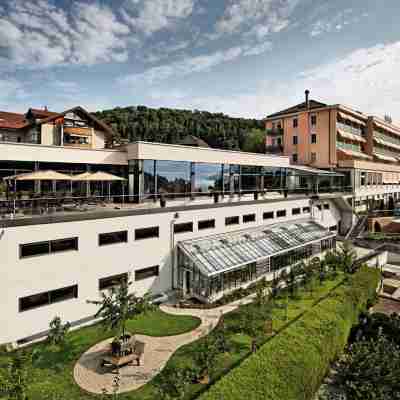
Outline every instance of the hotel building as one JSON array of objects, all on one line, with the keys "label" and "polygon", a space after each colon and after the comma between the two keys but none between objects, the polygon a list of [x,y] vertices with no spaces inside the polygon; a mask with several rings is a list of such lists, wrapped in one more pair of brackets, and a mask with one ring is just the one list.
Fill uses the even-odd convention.
[{"label": "hotel building", "polygon": [[[45,336],[50,320],[56,315],[76,326],[92,322],[97,308],[86,301],[98,299],[101,292],[130,275],[134,292],[138,294],[174,291],[183,296],[194,297],[205,302],[212,302],[231,291],[265,277],[271,280],[276,270],[289,267],[300,260],[319,255],[334,246],[337,230],[348,230],[352,222],[351,208],[345,200],[344,176],[335,172],[293,165],[287,155],[257,154],[198,147],[140,142],[112,147],[112,129],[79,107],[61,113],[51,113],[46,110],[30,110],[24,115],[0,112],[0,248],[2,272],[0,302],[2,308],[0,343],[16,342],[20,344]],[[75,180],[87,171],[89,176],[100,171],[125,179],[110,183],[110,193],[104,187],[103,182]],[[45,179],[50,170],[64,175],[61,181],[49,181]],[[41,180],[34,180],[35,172],[41,175]]]},{"label": "hotel building", "polygon": [[400,183],[400,127],[396,126],[387,120],[383,120],[340,104],[330,105],[309,99],[309,91],[306,91],[306,98],[304,102],[267,116],[265,120],[266,128],[266,144],[268,152],[289,157],[292,165],[305,165],[321,169],[340,172],[346,176],[346,185],[352,188],[354,203],[354,207],[358,210],[365,209],[366,205],[372,201],[377,202],[392,203],[399,199]]}]

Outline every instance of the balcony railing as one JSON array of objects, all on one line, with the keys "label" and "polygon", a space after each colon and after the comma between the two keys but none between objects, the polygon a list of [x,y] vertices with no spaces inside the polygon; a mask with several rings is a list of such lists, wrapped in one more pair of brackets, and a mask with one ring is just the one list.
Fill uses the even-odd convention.
[{"label": "balcony railing", "polygon": [[375,137],[389,143],[394,144],[398,146],[400,146],[400,138],[397,138],[387,135],[386,134],[379,131],[374,130],[373,135],[374,133],[374,137]]},{"label": "balcony railing", "polygon": [[345,143],[346,142],[337,141],[337,147],[340,148],[349,150],[358,152],[362,152],[361,147],[359,144]]},{"label": "balcony railing", "polygon": [[393,157],[397,159],[400,158],[400,151],[397,152],[388,150],[378,146],[374,146],[373,150],[375,154],[376,153],[385,156]]},{"label": "balcony railing", "polygon": [[337,122],[337,128],[349,133],[362,137],[363,137],[363,132],[361,129],[353,127],[349,125],[345,124],[341,122]]},{"label": "balcony railing", "polygon": [[269,128],[271,129],[267,129],[266,134],[272,136],[279,136],[284,134],[284,132],[283,128]]}]

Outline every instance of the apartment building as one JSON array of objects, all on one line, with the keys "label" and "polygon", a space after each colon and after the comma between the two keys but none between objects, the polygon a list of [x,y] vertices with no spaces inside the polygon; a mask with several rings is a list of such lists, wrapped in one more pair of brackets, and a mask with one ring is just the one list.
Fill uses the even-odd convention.
[{"label": "apartment building", "polygon": [[[337,186],[336,191],[326,190],[319,180],[341,180],[343,175],[333,172],[291,165],[287,156],[256,154],[199,147],[138,142],[115,148],[108,148],[112,131],[80,108],[68,112],[20,122],[22,126],[7,127],[7,136],[0,144],[0,169],[8,190],[0,196],[0,227],[1,281],[0,301],[2,305],[0,343],[13,342],[23,343],[45,335],[50,320],[57,315],[76,326],[92,322],[97,308],[86,301],[98,299],[101,292],[130,275],[133,282],[132,290],[138,294],[176,291],[181,295],[209,302],[264,277],[271,280],[275,272],[334,247],[337,231],[350,222],[340,206],[344,191],[343,186]],[[80,189],[75,176],[90,176],[100,170],[123,179],[112,184],[109,192],[104,193],[98,183],[90,181],[89,191]],[[72,111],[91,138],[71,144],[64,136]],[[64,174],[61,182],[28,181],[37,172],[51,170]],[[34,128],[38,134],[33,142],[29,132]]]},{"label": "apartment building", "polygon": [[352,188],[356,207],[365,207],[369,200],[378,200],[386,203],[399,200],[400,180],[400,128],[389,122],[353,109],[340,104],[329,105],[309,98],[309,91],[306,91],[306,97],[304,102],[267,116],[265,120],[266,128],[266,141],[267,151],[288,156],[292,165],[306,165],[320,169],[340,171],[346,176],[346,184]]}]

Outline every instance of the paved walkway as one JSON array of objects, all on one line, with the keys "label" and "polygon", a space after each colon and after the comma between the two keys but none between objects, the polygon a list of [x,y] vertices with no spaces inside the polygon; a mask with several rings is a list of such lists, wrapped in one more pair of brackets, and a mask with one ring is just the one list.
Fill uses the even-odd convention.
[{"label": "paved walkway", "polygon": [[[169,359],[178,348],[194,341],[209,333],[217,324],[222,314],[224,314],[234,310],[241,304],[249,303],[254,295],[248,297],[229,304],[224,306],[208,310],[184,309],[163,305],[160,307],[162,311],[175,315],[189,315],[200,318],[201,324],[194,330],[190,332],[174,336],[160,337],[153,337],[142,335],[134,335],[137,339],[145,343],[144,359],[141,366],[127,366],[120,368],[119,378],[119,393],[136,390],[148,382],[163,369]],[[102,368],[100,364],[102,356],[106,354],[112,339],[110,338],[95,345],[82,355],[75,365],[73,373],[76,383],[83,389],[88,392],[100,394],[105,390],[109,393],[112,393],[114,388],[114,380],[117,375],[106,368]]]}]

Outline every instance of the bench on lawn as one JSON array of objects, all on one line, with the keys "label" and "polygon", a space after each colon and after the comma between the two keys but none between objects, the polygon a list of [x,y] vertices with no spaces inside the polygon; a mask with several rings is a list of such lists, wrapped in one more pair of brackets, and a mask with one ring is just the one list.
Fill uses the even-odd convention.
[{"label": "bench on lawn", "polygon": [[143,361],[145,343],[138,341],[136,341],[134,345],[132,353],[124,355],[118,356],[112,354],[103,356],[101,360],[101,367],[107,366],[111,366],[115,368],[119,368],[123,366],[131,364],[135,361],[137,366],[141,365]]}]

